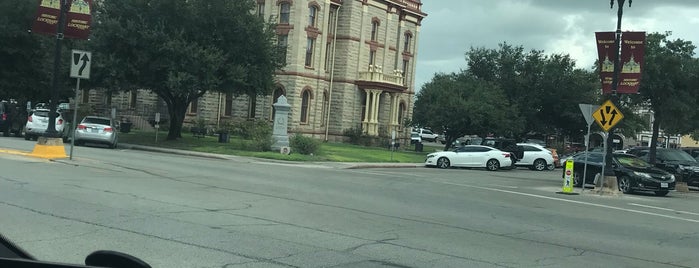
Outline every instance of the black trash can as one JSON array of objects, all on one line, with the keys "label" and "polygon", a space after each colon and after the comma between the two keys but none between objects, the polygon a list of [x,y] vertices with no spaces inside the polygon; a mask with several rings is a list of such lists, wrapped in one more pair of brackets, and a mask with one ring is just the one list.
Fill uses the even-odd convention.
[{"label": "black trash can", "polygon": [[418,152],[423,152],[423,143],[419,142],[415,144],[415,151]]},{"label": "black trash can", "polygon": [[218,142],[221,143],[229,143],[230,136],[229,133],[219,133]]},{"label": "black trash can", "polygon": [[125,133],[129,133],[133,124],[134,123],[128,122],[124,122],[120,123],[120,132]]}]

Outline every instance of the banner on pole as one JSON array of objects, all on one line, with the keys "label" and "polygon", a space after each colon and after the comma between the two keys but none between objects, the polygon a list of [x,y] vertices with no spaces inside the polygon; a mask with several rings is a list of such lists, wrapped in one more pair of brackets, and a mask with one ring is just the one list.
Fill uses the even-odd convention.
[{"label": "banner on pole", "polygon": [[36,15],[32,27],[32,32],[34,33],[50,35],[56,35],[59,20],[61,4],[61,0],[39,0],[39,6],[37,10]]},{"label": "banner on pole", "polygon": [[612,92],[612,88],[614,69],[614,63],[617,45],[615,41],[615,32],[595,32],[596,38],[598,54],[598,67],[600,71],[600,77],[602,84],[602,88],[603,94],[609,94]]},{"label": "banner on pole", "polygon": [[76,39],[88,39],[91,29],[91,22],[92,0],[68,0],[69,8],[66,15],[66,24],[64,32],[65,37]]},{"label": "banner on pole", "polygon": [[621,48],[620,63],[622,64],[619,76],[617,93],[622,94],[634,94],[638,93],[642,74],[642,70],[644,59],[646,37],[645,32],[624,32],[622,35]]}]

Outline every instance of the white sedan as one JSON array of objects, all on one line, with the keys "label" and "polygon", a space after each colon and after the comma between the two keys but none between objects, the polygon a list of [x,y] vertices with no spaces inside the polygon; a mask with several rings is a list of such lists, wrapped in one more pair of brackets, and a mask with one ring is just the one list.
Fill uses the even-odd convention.
[{"label": "white sedan", "polygon": [[533,170],[541,171],[546,170],[549,166],[553,167],[554,163],[552,152],[538,144],[526,143],[518,143],[517,145],[522,153],[523,154],[516,163],[517,166],[524,166],[529,168]]},{"label": "white sedan", "polygon": [[495,171],[503,167],[508,167],[512,166],[512,160],[510,157],[510,153],[501,151],[492,147],[477,145],[468,145],[457,148],[452,151],[445,151],[432,153],[428,155],[424,165],[429,166],[435,166],[440,168],[459,167],[484,167],[488,170]]}]

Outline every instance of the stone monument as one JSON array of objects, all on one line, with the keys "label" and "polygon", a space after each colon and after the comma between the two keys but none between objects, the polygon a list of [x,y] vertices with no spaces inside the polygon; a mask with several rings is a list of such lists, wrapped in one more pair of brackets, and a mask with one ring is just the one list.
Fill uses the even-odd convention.
[{"label": "stone monument", "polygon": [[272,139],[273,139],[272,150],[279,151],[283,148],[288,148],[289,144],[289,138],[287,130],[288,128],[288,115],[290,110],[290,106],[287,101],[286,97],[282,95],[277,100],[277,102],[273,104],[275,111]]}]

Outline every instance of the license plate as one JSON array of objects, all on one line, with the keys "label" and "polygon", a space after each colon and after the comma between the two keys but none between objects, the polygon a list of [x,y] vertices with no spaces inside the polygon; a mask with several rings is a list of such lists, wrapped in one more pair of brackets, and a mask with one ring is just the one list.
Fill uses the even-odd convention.
[{"label": "license plate", "polygon": [[668,183],[661,183],[661,188],[668,188]]},{"label": "license plate", "polygon": [[92,127],[91,132],[95,133],[99,132],[99,129],[95,128],[93,128]]}]

